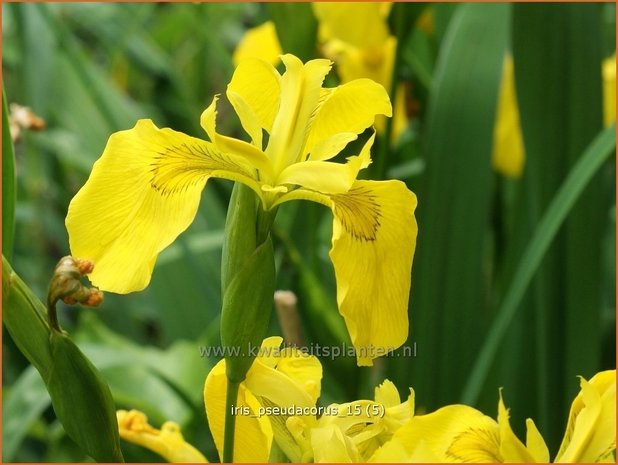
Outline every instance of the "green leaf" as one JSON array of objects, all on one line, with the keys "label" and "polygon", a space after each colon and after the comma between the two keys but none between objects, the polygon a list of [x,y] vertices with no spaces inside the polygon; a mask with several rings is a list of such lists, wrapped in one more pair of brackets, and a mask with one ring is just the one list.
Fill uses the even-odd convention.
[{"label": "green leaf", "polygon": [[600,133],[588,147],[575,165],[551,202],[520,260],[512,282],[499,309],[466,384],[461,401],[466,404],[472,404],[476,402],[494,357],[512,320],[518,309],[522,299],[544,256],[568,214],[588,184],[603,164],[610,158],[616,145],[615,124]]},{"label": "green leaf", "polygon": [[416,342],[420,350],[418,357],[411,361],[402,357],[392,362],[395,369],[393,376],[401,386],[414,385],[417,397],[428,410],[454,402],[460,395],[460,387],[466,379],[484,334],[483,317],[485,310],[483,297],[486,283],[484,260],[492,185],[491,154],[497,97],[508,30],[510,8],[509,4],[460,4],[455,11],[445,35],[435,69],[432,91],[430,95],[423,155],[426,167],[421,185],[416,190],[419,200],[417,215],[420,230],[413,272],[410,312],[410,342]]},{"label": "green leaf", "polygon": [[50,398],[47,392],[45,384],[34,366],[26,368],[12,386],[10,392],[3,398],[2,454],[3,462],[12,462],[19,447],[32,425],[37,420],[50,404]]},{"label": "green leaf", "polygon": [[304,62],[309,60],[315,57],[317,38],[317,21],[312,10],[311,3],[305,2],[284,3],[267,3],[267,8],[270,15],[275,24],[279,41],[284,53],[291,53],[297,56]]},{"label": "green leaf", "polygon": [[[514,6],[512,44],[516,87],[526,158],[524,175],[520,182],[513,220],[512,241],[505,250],[505,283],[510,283],[516,267],[542,216],[575,162],[602,128],[601,47],[600,4],[518,4]],[[599,173],[582,194],[546,253],[512,326],[512,332],[505,340],[504,350],[495,364],[497,378],[492,377],[485,388],[493,390],[499,385],[507,386],[525,378],[535,380],[511,395],[511,406],[521,422],[527,417],[533,417],[543,432],[550,447],[557,446],[563,432],[561,424],[555,422],[555,411],[566,411],[578,388],[576,375],[590,376],[600,369],[601,290],[602,282],[602,239],[607,220],[603,213],[609,209],[610,188],[604,181],[604,173]],[[537,399],[535,403],[530,402],[531,395]]]},{"label": "green leaf", "polygon": [[8,110],[8,106],[5,93],[3,87],[2,102],[2,253],[10,260],[12,255],[15,224],[16,182],[15,175],[15,160],[9,122]]}]

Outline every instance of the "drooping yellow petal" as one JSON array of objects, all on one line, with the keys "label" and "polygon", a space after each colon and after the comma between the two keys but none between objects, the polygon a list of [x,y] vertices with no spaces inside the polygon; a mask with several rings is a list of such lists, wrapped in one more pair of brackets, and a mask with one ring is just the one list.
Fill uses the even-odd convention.
[{"label": "drooping yellow petal", "polygon": [[279,62],[282,51],[278,38],[275,26],[272,21],[268,21],[260,25],[246,31],[243,37],[237,46],[233,54],[233,60],[235,65],[237,65],[247,58],[259,58],[275,66]]},{"label": "drooping yellow petal", "polygon": [[275,117],[279,109],[281,93],[280,86],[280,76],[272,65],[259,59],[246,59],[240,63],[236,69],[227,89],[227,95],[241,121],[242,126],[252,138],[255,145],[262,149],[262,128],[271,133]]},{"label": "drooping yellow petal", "polygon": [[[261,405],[253,394],[241,383],[236,404],[236,411],[234,461],[240,463],[268,463],[273,436],[271,424],[267,417],[258,415]],[[211,371],[206,379],[204,390],[204,399],[209,427],[219,454],[222,458],[225,417],[225,405],[227,386],[227,378],[225,372],[225,361],[220,361]]]},{"label": "drooping yellow petal", "polygon": [[139,411],[135,410],[128,411],[122,410],[118,410],[117,417],[120,437],[127,441],[144,447],[158,454],[171,463],[207,463],[206,458],[196,449],[190,444],[185,441],[179,427],[176,423],[169,421],[163,424],[160,430],[153,427],[148,423],[146,415]]},{"label": "drooping yellow petal", "polygon": [[360,79],[341,85],[328,94],[325,101],[321,105],[318,113],[313,120],[310,132],[303,153],[311,153],[320,142],[328,139],[339,133],[346,132],[360,133],[374,123],[376,115],[392,116],[392,112],[390,100],[384,87],[368,79]]},{"label": "drooping yellow petal", "polygon": [[297,189],[280,197],[275,205],[289,200],[302,199],[315,201],[330,207],[334,213],[332,246],[330,254],[335,270],[338,307],[346,322],[347,327],[356,350],[358,365],[372,365],[372,360],[404,344],[408,334],[408,299],[411,280],[411,267],[416,243],[417,227],[414,212],[416,205],[416,197],[401,181],[356,181],[348,192],[342,194],[326,195],[303,189]]},{"label": "drooping yellow petal", "polygon": [[87,182],[71,201],[66,221],[72,255],[91,260],[97,265],[90,277],[92,283],[103,290],[124,293],[141,290],[149,283],[157,255],[189,226],[196,214],[202,190],[208,178],[213,176],[240,181],[259,191],[251,163],[241,156],[220,153],[212,144],[169,129],[159,129],[149,120],[140,120],[133,129],[115,133],[110,138],[102,156],[95,164]]},{"label": "drooping yellow petal", "polygon": [[503,67],[494,132],[492,162],[494,169],[500,173],[513,178],[520,178],[523,169],[525,158],[525,153],[520,124],[519,114],[515,87],[513,61],[511,56],[507,55],[504,60]]},{"label": "drooping yellow petal", "polygon": [[603,107],[604,123],[607,128],[615,119],[616,115],[616,58],[615,54],[613,56],[604,60],[602,65],[603,83]]},{"label": "drooping yellow petal", "polygon": [[424,459],[433,462],[457,462],[490,463],[502,462],[499,450],[499,426],[494,420],[475,409],[464,405],[449,405],[429,414],[414,417],[393,435],[393,441],[399,441],[410,455],[414,454],[420,446],[434,456]]},{"label": "drooping yellow petal", "polygon": [[363,3],[316,2],[311,4],[320,23],[320,35],[323,40],[337,39],[359,48],[379,47],[389,36],[388,26],[386,22],[390,9],[390,3],[383,2]]},{"label": "drooping yellow petal", "polygon": [[616,380],[615,369],[598,373],[588,383],[584,378],[580,380],[581,391],[575,399],[572,404],[566,431],[559,451],[554,462],[569,463],[592,463],[604,461],[612,454],[616,447]]},{"label": "drooping yellow petal", "polygon": [[358,365],[372,365],[372,359],[381,354],[372,351],[394,349],[403,344],[408,337],[408,298],[411,280],[411,268],[416,242],[417,228],[414,212],[416,205],[416,198],[401,181],[372,182],[368,181],[356,181],[351,190],[345,194],[331,196],[334,214],[332,247],[330,253],[335,270],[337,285],[337,298],[340,312],[344,317],[352,340],[357,350]]}]

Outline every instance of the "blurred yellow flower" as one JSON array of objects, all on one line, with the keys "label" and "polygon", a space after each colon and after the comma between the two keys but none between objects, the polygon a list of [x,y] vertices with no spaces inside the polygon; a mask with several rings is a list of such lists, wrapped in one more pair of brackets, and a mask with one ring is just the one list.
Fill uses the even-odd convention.
[{"label": "blurred yellow flower", "polygon": [[[319,23],[319,38],[324,56],[334,61],[337,65],[337,70],[343,84],[361,78],[369,78],[390,90],[394,64],[396,44],[396,38],[390,35],[387,22],[392,3],[388,2],[376,3],[325,3],[311,3]],[[274,64],[279,63],[278,54],[283,53],[273,21],[267,21],[259,26],[249,29],[242,38],[234,53],[235,64],[242,58],[249,57],[259,58]],[[405,86],[399,85],[394,105],[393,128],[393,138],[399,137],[407,125],[405,97]],[[377,116],[375,124],[378,131],[383,131],[385,126],[385,117]],[[431,23],[431,15],[424,14],[422,24],[429,27]]]},{"label": "blurred yellow flower", "polygon": [[616,113],[616,56],[614,55],[604,60],[602,65],[603,85],[603,97],[604,123],[607,128],[615,119]]},{"label": "blurred yellow flower", "polygon": [[505,55],[503,64],[502,77],[499,91],[497,113],[494,129],[492,163],[495,170],[500,173],[513,178],[520,178],[523,169],[525,158],[525,153],[521,130],[519,112],[517,102],[512,55]]},{"label": "blurred yellow flower", "polygon": [[185,441],[180,431],[178,424],[170,421],[164,423],[160,430],[153,427],[148,423],[146,415],[140,411],[134,410],[128,411],[122,410],[118,410],[117,415],[120,437],[125,440],[134,444],[141,446],[158,454],[170,463],[207,463],[206,458],[196,449],[191,445]]},{"label": "blurred yellow flower", "polygon": [[[392,6],[392,2],[369,2],[363,3],[351,2],[315,2],[312,6],[319,22],[319,38],[324,55],[335,62],[342,82],[348,82],[362,77],[369,78],[383,85],[386,89],[390,89],[392,83],[397,43],[396,38],[389,33],[388,18]],[[397,89],[393,115],[393,138],[396,139],[403,131],[407,124],[405,97],[405,87],[401,83]],[[376,121],[376,127],[380,132],[384,129],[386,120],[380,116]]]},{"label": "blurred yellow flower", "polygon": [[[140,290],[147,286],[158,254],[189,226],[196,214],[203,188],[212,176],[240,182],[254,190],[261,200],[263,209],[270,210],[289,200],[311,200],[327,206],[334,214],[331,257],[335,271],[339,311],[345,319],[360,365],[371,365],[373,358],[404,343],[408,334],[408,301],[417,228],[414,216],[416,197],[401,181],[357,181],[359,171],[371,164],[370,151],[376,134],[370,137],[358,155],[349,157],[344,164],[329,161],[375,121],[375,115],[392,115],[390,102],[384,87],[368,79],[358,79],[334,88],[322,88],[322,82],[332,66],[329,60],[313,60],[304,64],[294,55],[282,55],[286,70],[281,76],[272,65],[257,59],[247,59],[238,66],[227,89],[227,95],[252,143],[218,134],[216,130],[217,95],[201,116],[201,124],[210,138],[210,143],[167,128],[160,129],[150,120],[140,120],[133,129],[114,133],[86,183],[71,201],[66,221],[72,254],[95,261],[96,267],[90,278],[92,283],[103,290],[124,293]],[[263,137],[264,130],[269,136],[266,144]]]},{"label": "blurred yellow flower", "polygon": [[[394,434],[392,439],[374,453],[369,462],[409,462],[414,461],[431,462],[522,463],[549,463],[549,452],[542,436],[531,419],[526,420],[527,434],[525,445],[516,437],[511,428],[508,413],[500,394],[497,422],[473,408],[463,405],[452,405],[444,407],[430,414],[415,416]],[[612,461],[616,445],[615,370],[597,373],[589,382],[581,378],[581,391],[572,404],[569,420],[561,447],[553,462],[572,463],[599,463]]]},{"label": "blurred yellow flower", "polygon": [[279,64],[280,56],[283,52],[279,42],[274,23],[270,20],[260,25],[246,31],[233,53],[233,61],[236,66],[242,61],[248,58],[259,58],[273,65]]},{"label": "blurred yellow flower", "polygon": [[[511,54],[505,56],[499,93],[496,120],[494,128],[493,142],[492,165],[497,172],[512,178],[519,178],[523,170],[525,159],[525,151],[521,129],[519,113],[516,94],[513,63]],[[616,69],[615,54],[613,56],[604,60],[602,66],[603,88],[603,115],[605,127],[609,126],[615,119],[616,109]]]},{"label": "blurred yellow flower", "polygon": [[[322,367],[316,357],[304,354],[300,350],[288,347],[280,348],[283,339],[279,337],[271,337],[264,340],[260,352],[248,372],[245,380],[240,386],[238,398],[235,404],[236,425],[235,434],[238,439],[235,443],[234,459],[238,462],[268,462],[271,450],[273,438],[289,456],[297,454],[298,446],[286,440],[285,419],[288,415],[282,414],[286,409],[309,409],[315,406],[320,394],[322,373]],[[227,384],[225,360],[221,360],[210,372],[205,382],[204,397],[209,426],[219,453],[222,458]]]}]

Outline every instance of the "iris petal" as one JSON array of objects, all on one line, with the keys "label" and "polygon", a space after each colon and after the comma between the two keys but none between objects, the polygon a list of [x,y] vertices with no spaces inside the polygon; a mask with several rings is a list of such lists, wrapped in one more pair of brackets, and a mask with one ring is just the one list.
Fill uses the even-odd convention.
[{"label": "iris petal", "polygon": [[339,133],[350,132],[359,134],[374,123],[376,115],[392,116],[392,110],[389,97],[384,87],[368,79],[357,79],[357,80],[341,85],[328,94],[326,99],[321,105],[317,114],[312,121],[312,125],[303,153],[311,153],[319,143],[330,138]]},{"label": "iris petal", "polygon": [[[270,422],[266,416],[257,416],[261,405],[253,394],[241,382],[237,400],[234,405],[238,408],[236,417],[234,457],[234,461],[240,463],[264,463],[268,462],[273,436],[272,428]],[[206,380],[204,390],[204,398],[209,427],[219,454],[222,458],[225,415],[225,405],[227,386],[227,378],[225,372],[225,361],[220,361],[211,371]]]},{"label": "iris petal", "polygon": [[372,365],[372,359],[400,346],[406,341],[408,333],[408,300],[411,281],[411,268],[416,243],[417,225],[413,214],[417,203],[415,195],[400,181],[356,181],[348,192],[330,195],[302,189],[297,189],[281,197],[278,203],[296,199],[303,199],[319,202],[331,208],[334,214],[332,246],[330,256],[334,266],[337,284],[337,299],[340,312],[344,318],[356,350],[358,365]]},{"label": "iris petal", "polygon": [[280,76],[272,65],[256,58],[243,60],[236,69],[227,90],[227,95],[240,119],[244,129],[255,139],[254,133],[259,131],[261,140],[261,129],[264,128],[267,132],[271,132],[274,120],[279,108],[281,95],[280,82]]},{"label": "iris petal", "polygon": [[191,224],[197,211],[201,192],[210,176],[240,181],[259,191],[250,162],[241,156],[222,154],[212,144],[169,129],[159,129],[149,120],[140,120],[133,129],[119,132],[111,136],[102,156],[95,164],[87,182],[71,201],[66,220],[71,252],[75,256],[92,260],[96,265],[90,277],[93,284],[107,291],[126,293],[141,290],[149,283],[157,255]]}]

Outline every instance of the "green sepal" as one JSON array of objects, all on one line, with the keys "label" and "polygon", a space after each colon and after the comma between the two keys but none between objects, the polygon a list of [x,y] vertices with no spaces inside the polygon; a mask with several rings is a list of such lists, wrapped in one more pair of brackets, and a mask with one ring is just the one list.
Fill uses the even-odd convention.
[{"label": "green sepal", "polygon": [[124,462],[121,452],[117,422],[115,414],[115,405],[109,388],[100,375],[98,371],[67,335],[51,330],[50,345],[54,361],[47,384],[52,401],[53,408],[68,435],[89,455],[99,462]]},{"label": "green sepal", "polygon": [[273,296],[275,288],[275,275],[274,252],[271,238],[269,237],[255,250],[230,282],[224,294],[221,321],[221,339],[223,346],[228,348],[226,355],[226,373],[229,380],[233,382],[240,382],[244,380],[247,373],[266,334],[273,305]]},{"label": "green sepal", "polygon": [[240,183],[235,183],[231,197],[225,226],[222,253],[221,279],[222,285],[222,295],[225,295],[226,288],[236,273],[247,259],[254,251],[256,247],[256,204],[257,198],[254,192],[248,187]]},{"label": "green sepal", "polygon": [[101,378],[97,370],[67,336],[51,329],[48,323],[45,306],[12,269],[10,264],[3,255],[2,284],[3,323],[19,349],[39,372],[47,387],[56,414],[68,435],[90,456],[101,462],[122,462],[117,424],[115,416],[115,406],[107,384]]}]

